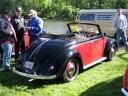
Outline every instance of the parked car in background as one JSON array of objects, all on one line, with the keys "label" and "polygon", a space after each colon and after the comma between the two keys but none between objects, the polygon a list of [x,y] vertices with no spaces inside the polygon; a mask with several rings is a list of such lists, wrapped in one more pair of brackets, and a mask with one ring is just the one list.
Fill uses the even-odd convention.
[{"label": "parked car in background", "polygon": [[104,60],[108,60],[108,61],[112,60],[115,55],[118,48],[116,41],[114,39],[106,37],[104,33],[101,32],[100,27],[99,25],[91,23],[71,23],[67,24],[69,32],[69,34],[45,34],[38,40],[37,40],[31,44],[31,46],[27,49],[25,53],[20,55],[19,59],[18,64],[14,67],[13,72],[22,76],[35,79],[50,79],[61,78],[63,81],[68,82],[73,80],[76,79],[77,75],[79,74],[80,70],[86,69]]},{"label": "parked car in background", "polygon": [[[29,41],[29,36],[27,31],[24,35],[25,37],[24,36],[25,40],[25,47],[26,49],[30,46]],[[15,48],[13,46],[13,53],[12,53],[14,56],[15,52]]]}]

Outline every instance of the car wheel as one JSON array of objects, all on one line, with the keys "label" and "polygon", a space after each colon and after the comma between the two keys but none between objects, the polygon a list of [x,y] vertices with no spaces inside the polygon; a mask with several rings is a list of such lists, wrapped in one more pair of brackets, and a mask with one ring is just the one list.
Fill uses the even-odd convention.
[{"label": "car wheel", "polygon": [[62,77],[64,82],[69,82],[75,80],[79,72],[79,63],[77,59],[73,58],[71,59],[67,62],[66,67],[63,73],[63,76]]},{"label": "car wheel", "polygon": [[107,60],[109,61],[113,60],[113,59],[116,54],[116,45],[114,44],[112,44],[110,49],[108,53]]}]

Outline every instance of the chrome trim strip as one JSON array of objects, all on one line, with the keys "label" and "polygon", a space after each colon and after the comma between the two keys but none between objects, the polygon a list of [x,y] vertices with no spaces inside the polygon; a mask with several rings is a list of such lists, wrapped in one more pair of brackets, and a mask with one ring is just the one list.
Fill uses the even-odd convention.
[{"label": "chrome trim strip", "polygon": [[80,46],[87,43],[91,43],[96,40],[100,39],[104,39],[102,38],[104,37],[95,39],[82,42],[77,44],[70,47],[70,49],[73,49],[75,47]]},{"label": "chrome trim strip", "polygon": [[107,57],[103,57],[89,64],[85,64],[87,65],[83,66],[83,69],[86,69],[94,65],[95,65],[100,62],[107,59]]},{"label": "chrome trim strip", "polygon": [[56,75],[48,76],[36,75],[35,73],[34,75],[28,74],[21,72],[17,71],[14,67],[13,70],[13,72],[22,76],[35,79],[54,79],[58,77]]},{"label": "chrome trim strip", "polygon": [[121,92],[126,96],[128,96],[128,92],[123,88],[121,88]]}]

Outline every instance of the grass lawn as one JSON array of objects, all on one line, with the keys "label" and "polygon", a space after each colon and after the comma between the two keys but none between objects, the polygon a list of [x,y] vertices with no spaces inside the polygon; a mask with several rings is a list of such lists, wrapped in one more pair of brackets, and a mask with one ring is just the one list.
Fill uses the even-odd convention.
[{"label": "grass lawn", "polygon": [[[120,50],[122,51],[119,51],[114,59],[114,61],[106,62],[105,61],[93,67],[83,71],[82,73],[78,75],[77,79],[71,82],[67,83],[62,83],[61,81],[57,80],[36,80],[29,82],[29,79],[15,74],[12,72],[4,73],[0,71],[0,96],[123,96],[120,91],[120,89],[122,86],[122,81],[125,68],[128,63],[128,52],[127,54],[124,50]],[[0,65],[0,69],[2,68]]]}]

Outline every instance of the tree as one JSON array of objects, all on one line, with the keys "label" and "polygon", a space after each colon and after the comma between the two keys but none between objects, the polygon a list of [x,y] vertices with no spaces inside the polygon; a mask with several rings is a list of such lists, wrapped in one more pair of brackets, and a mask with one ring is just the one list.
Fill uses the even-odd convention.
[{"label": "tree", "polygon": [[27,16],[28,12],[31,8],[33,8],[37,10],[40,16],[48,18],[71,18],[75,17],[76,14],[78,10],[83,9],[93,9],[106,8],[104,9],[109,8],[119,8],[119,7],[123,8],[127,8],[128,6],[128,0],[0,0],[0,5],[1,3],[0,10],[1,14],[3,10],[7,8],[10,9],[11,9],[12,12],[15,12],[15,9],[17,5],[18,5],[22,6],[24,11],[23,10],[23,15]]}]

